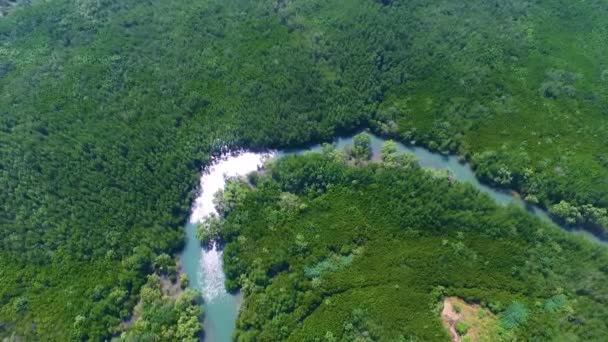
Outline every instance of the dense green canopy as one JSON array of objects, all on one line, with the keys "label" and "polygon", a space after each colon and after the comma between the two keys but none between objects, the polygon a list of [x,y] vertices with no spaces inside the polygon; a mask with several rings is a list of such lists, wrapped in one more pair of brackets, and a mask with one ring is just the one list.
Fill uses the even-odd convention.
[{"label": "dense green canopy", "polygon": [[27,339],[65,340],[73,337],[76,318],[79,337],[97,340],[111,336],[131,312],[156,254],[179,251],[183,234],[181,226],[187,214],[198,171],[221,146],[284,147],[324,140],[365,126],[405,142],[414,141],[438,150],[457,152],[475,163],[483,180],[519,190],[526,197],[547,206],[570,222],[593,225],[603,221],[608,203],[608,145],[607,104],[608,6],[604,0],[571,1],[567,0],[378,1],[366,0],[243,1],[239,0],[74,0],[24,1],[5,12],[7,1],[0,0],[0,11],[9,15],[0,18],[0,315],[0,338],[14,333]]},{"label": "dense green canopy", "polygon": [[475,340],[600,341],[608,331],[607,316],[608,249],[545,223],[516,207],[501,207],[468,184],[452,183],[446,176],[412,167],[410,162],[374,164],[358,168],[336,161],[329,155],[312,154],[279,160],[257,181],[255,189],[240,181],[242,195],[222,224],[222,235],[228,242],[225,249],[225,264],[230,288],[242,287],[244,302],[238,320],[237,341],[447,341],[449,336],[440,321],[441,304],[445,296],[457,296],[473,303],[479,303],[498,316],[499,322]]}]

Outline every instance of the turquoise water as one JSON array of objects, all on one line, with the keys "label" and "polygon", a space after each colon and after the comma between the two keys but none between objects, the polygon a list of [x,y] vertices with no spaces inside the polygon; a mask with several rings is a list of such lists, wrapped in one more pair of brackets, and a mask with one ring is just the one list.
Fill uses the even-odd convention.
[{"label": "turquoise water", "polygon": [[[203,292],[205,314],[204,325],[205,332],[204,341],[231,341],[231,336],[234,329],[240,303],[240,295],[232,295],[223,291],[211,301],[205,299],[205,295]],[[196,229],[196,225],[192,223],[187,223],[185,227],[186,229],[186,246],[181,255],[183,271],[187,273],[190,281],[189,286],[202,292],[204,291],[203,283],[205,279],[201,273],[204,260],[203,253],[214,253],[214,251],[203,251],[199,242],[195,235]],[[212,260],[219,260],[219,256],[210,259]]]},{"label": "turquoise water", "polygon": [[[224,342],[231,341],[231,336],[234,330],[240,302],[240,296],[226,293],[223,287],[224,276],[222,268],[222,253],[215,248],[208,250],[203,250],[195,236],[196,227],[192,222],[185,225],[187,238],[186,246],[182,254],[182,263],[184,270],[190,278],[190,286],[202,292],[205,303],[205,342]],[[527,204],[520,198],[514,194],[501,191],[480,183],[476,177],[470,165],[460,162],[456,156],[435,153],[421,147],[409,146],[398,143],[398,151],[412,153],[418,160],[421,167],[449,171],[453,178],[461,182],[466,182],[471,184],[481,192],[487,194],[498,203],[502,205],[515,205],[524,209],[546,222],[555,224],[544,210],[536,206]],[[210,195],[210,191],[223,187],[223,182],[217,178],[217,173],[222,171],[236,175],[244,175],[260,166],[264,155],[247,152],[241,157],[230,157],[219,161],[210,167],[216,172],[205,173],[201,180],[202,194]],[[198,204],[200,197],[193,207],[193,217],[213,211],[210,197]],[[310,151],[321,151],[321,145],[315,145],[308,148],[283,151],[271,154],[275,157],[281,157],[287,155],[300,154]],[[372,135],[372,144],[373,158],[378,161],[384,139]],[[353,143],[353,137],[335,139],[336,148],[342,148]],[[571,232],[600,243],[604,243],[589,233],[583,230],[574,230]],[[205,190],[212,184],[211,190]],[[196,221],[191,218],[191,222]]]},{"label": "turquoise water", "polygon": [[216,213],[213,202],[214,194],[219,190],[224,188],[226,177],[241,176],[256,170],[263,165],[264,159],[271,155],[246,152],[236,154],[229,155],[217,160],[203,172],[200,181],[200,191],[192,206],[191,215],[185,227],[186,235],[186,244],[181,256],[182,266],[189,278],[189,286],[199,291],[203,298],[205,314],[204,323],[204,341],[221,342],[230,341],[234,329],[240,303],[240,294],[234,295],[225,292],[225,275],[223,271],[223,251],[214,243],[211,248],[202,248],[196,236],[197,223],[202,221],[208,216]]}]

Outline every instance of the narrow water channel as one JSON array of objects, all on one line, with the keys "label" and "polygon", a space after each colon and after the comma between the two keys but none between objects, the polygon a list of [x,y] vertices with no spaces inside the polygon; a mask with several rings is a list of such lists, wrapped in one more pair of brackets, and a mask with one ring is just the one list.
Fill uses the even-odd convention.
[{"label": "narrow water channel", "polygon": [[[307,148],[269,153],[258,153],[246,152],[235,155],[231,155],[217,161],[203,172],[200,184],[201,192],[195,201],[190,219],[185,228],[187,237],[186,246],[182,254],[182,264],[190,279],[190,286],[201,291],[204,300],[205,314],[205,342],[229,342],[234,330],[241,296],[228,294],[224,286],[225,276],[222,266],[222,251],[215,246],[209,250],[203,249],[195,236],[196,224],[206,216],[215,212],[212,200],[215,193],[225,186],[225,177],[245,175],[260,168],[267,158],[283,156],[321,150],[321,144]],[[457,181],[470,183],[482,193],[487,194],[500,205],[515,204],[546,222],[555,224],[543,209],[527,204],[520,198],[513,194],[494,189],[479,182],[470,166],[460,162],[456,156],[446,156],[421,147],[409,146],[398,143],[398,151],[411,153],[417,158],[421,167],[449,171]],[[372,135],[372,150],[374,159],[378,161],[384,139]],[[353,137],[338,138],[334,143],[338,149],[353,144]],[[583,230],[573,230],[572,233],[579,234],[591,240],[603,243],[591,234]]]},{"label": "narrow water channel", "polygon": [[272,157],[271,153],[262,154],[258,153],[245,152],[240,154],[230,155],[216,161],[203,172],[200,182],[200,192],[193,205],[190,218],[185,227],[186,231],[186,244],[181,256],[182,266],[190,280],[189,286],[199,291],[203,296],[205,314],[204,325],[205,334],[204,341],[209,342],[220,342],[231,341],[231,336],[234,329],[240,302],[240,296],[227,293],[225,289],[225,275],[223,269],[223,254],[214,243],[211,249],[204,249],[196,237],[196,225],[209,215],[216,212],[213,202],[213,196],[219,190],[224,188],[226,177],[231,177],[245,175],[256,170],[263,165],[265,159]]}]

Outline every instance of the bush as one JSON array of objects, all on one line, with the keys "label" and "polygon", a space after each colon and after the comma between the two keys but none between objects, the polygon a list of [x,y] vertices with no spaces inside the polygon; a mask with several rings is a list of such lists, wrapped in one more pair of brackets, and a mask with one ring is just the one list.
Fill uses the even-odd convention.
[{"label": "bush", "polygon": [[507,329],[512,329],[517,327],[526,322],[528,316],[528,312],[525,306],[521,302],[515,301],[501,314],[501,321],[503,326]]},{"label": "bush", "polygon": [[369,134],[361,133],[354,136],[353,141],[354,145],[351,154],[354,159],[358,161],[365,161],[370,160],[372,156],[371,141],[371,137]]},{"label": "bush", "polygon": [[457,332],[460,336],[466,335],[466,334],[468,331],[469,327],[467,323],[463,321],[458,321],[455,327],[455,328]]},{"label": "bush", "polygon": [[180,276],[180,285],[181,289],[184,289],[188,287],[189,283],[189,279],[187,273],[181,273]]},{"label": "bush", "polygon": [[172,266],[174,266],[175,263],[173,259],[168,254],[164,253],[163,253],[159,255],[154,259],[154,267],[156,272],[160,274],[167,274]]},{"label": "bush", "polygon": [[15,300],[14,304],[14,308],[16,312],[20,314],[26,311],[28,304],[27,298],[19,297]]},{"label": "bush", "polygon": [[222,239],[222,221],[216,214],[212,214],[206,217],[205,217],[203,221],[197,225],[196,236],[201,242],[202,246],[208,246],[215,240]]}]

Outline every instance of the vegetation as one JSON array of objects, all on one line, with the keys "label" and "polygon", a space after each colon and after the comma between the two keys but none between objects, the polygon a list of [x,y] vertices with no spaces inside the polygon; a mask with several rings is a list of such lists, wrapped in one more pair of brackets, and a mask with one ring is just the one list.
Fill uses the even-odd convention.
[{"label": "vegetation", "polygon": [[202,330],[200,319],[202,312],[198,293],[190,288],[172,298],[164,293],[161,279],[157,274],[150,275],[146,284],[141,288],[140,301],[135,310],[136,320],[120,337],[120,341],[183,341],[194,342],[199,341],[199,336]]},{"label": "vegetation", "polygon": [[[502,207],[467,184],[455,183],[409,164],[368,163],[357,168],[348,162],[334,161],[332,149],[325,149],[325,153],[286,157],[270,164],[265,172],[257,176],[257,187],[237,180],[242,194],[222,223],[222,235],[225,240],[224,261],[230,289],[241,288],[245,298],[237,323],[236,341],[389,341],[404,340],[443,341],[449,339],[439,313],[445,297],[455,296],[480,305],[476,310],[478,317],[466,319],[454,328],[469,340],[554,340],[559,337],[572,341],[602,340],[608,328],[606,320],[608,309],[605,305],[608,253],[605,247],[547,224],[516,207]],[[291,210],[282,204],[286,197],[303,210]],[[465,302],[458,302],[464,316],[469,317],[472,310]]]},{"label": "vegetation", "polygon": [[221,222],[218,216],[214,214],[205,217],[202,223],[197,224],[196,236],[201,242],[203,246],[209,246],[213,241],[221,238]]},{"label": "vegetation", "polygon": [[456,325],[456,330],[459,335],[462,336],[466,335],[467,331],[468,333],[469,328],[468,324],[466,322],[462,321],[463,322],[458,322]]},{"label": "vegetation", "polygon": [[358,161],[363,161],[371,159],[372,155],[371,144],[371,137],[365,133],[361,133],[354,136],[353,141],[354,145],[350,153],[353,158]]},{"label": "vegetation", "polygon": [[549,208],[566,200],[579,223],[602,226],[608,204],[608,127],[606,123],[608,26],[605,1],[449,0],[376,1],[372,0],[241,1],[81,0],[18,1],[29,5],[13,6],[13,1],[0,1],[0,53],[0,336],[32,340],[107,339],[115,334],[123,319],[128,317],[157,255],[179,251],[183,237],[182,226],[197,184],[196,173],[225,145],[251,148],[292,147],[315,141],[328,141],[337,134],[352,133],[364,126],[403,142],[415,141],[446,153],[456,152],[475,163],[477,173],[487,182],[518,190],[525,197]]},{"label": "vegetation", "polygon": [[29,4],[31,0],[0,0],[0,19],[8,14],[20,6],[20,5]]}]

